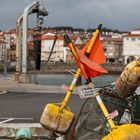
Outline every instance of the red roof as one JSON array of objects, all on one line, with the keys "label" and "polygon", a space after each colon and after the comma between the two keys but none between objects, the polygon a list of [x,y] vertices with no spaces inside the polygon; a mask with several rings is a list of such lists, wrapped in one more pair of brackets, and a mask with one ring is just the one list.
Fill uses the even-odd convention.
[{"label": "red roof", "polygon": [[0,39],[4,39],[4,34],[2,33],[0,33]]},{"label": "red roof", "polygon": [[137,29],[133,29],[132,31],[140,31],[140,28],[135,28]]},{"label": "red roof", "polygon": [[105,38],[102,40],[101,41],[105,43],[105,42],[109,43],[113,43],[112,42],[116,44],[122,44],[123,42],[123,38],[114,38],[108,37],[110,38]]},{"label": "red roof", "polygon": [[[54,40],[56,37],[52,35],[43,35],[41,38],[41,40]],[[59,40],[64,40],[63,36],[60,36],[56,38]]]},{"label": "red roof", "polygon": [[123,37],[140,37],[140,34],[130,34],[130,33],[127,35]]},{"label": "red roof", "polygon": [[3,40],[0,40],[0,43],[8,43]]},{"label": "red roof", "polygon": [[[54,40],[55,38],[55,36],[51,35],[42,35],[41,40]],[[77,39],[77,36],[70,36],[70,38],[73,42],[74,41]],[[59,36],[58,35],[57,40],[63,40],[64,42],[64,37],[63,36]]]}]

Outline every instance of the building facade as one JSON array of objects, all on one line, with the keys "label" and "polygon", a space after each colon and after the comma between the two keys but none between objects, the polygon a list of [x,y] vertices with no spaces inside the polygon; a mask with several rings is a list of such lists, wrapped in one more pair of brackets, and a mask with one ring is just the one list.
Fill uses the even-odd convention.
[{"label": "building facade", "polygon": [[107,63],[123,63],[123,39],[118,37],[103,37],[105,38],[101,38],[101,40],[104,50],[107,61]]},{"label": "building facade", "polygon": [[[64,47],[63,49],[64,44],[64,40],[62,36],[60,36],[56,37],[55,34],[49,33],[44,35],[43,35],[41,39],[41,47],[42,45],[41,50],[41,61],[47,61],[50,54],[52,50],[53,49],[53,52],[50,59],[50,62],[53,62],[64,61]],[[53,48],[52,48],[54,43],[55,42],[54,48]],[[55,41],[56,38],[56,43]]]},{"label": "building facade", "polygon": [[8,61],[8,51],[10,48],[10,34],[8,33],[1,32],[0,35],[0,61]]},{"label": "building facade", "polygon": [[125,60],[125,64],[127,64],[135,59],[140,59],[140,29],[135,29],[131,31],[128,35],[124,36],[123,41],[123,53]]}]

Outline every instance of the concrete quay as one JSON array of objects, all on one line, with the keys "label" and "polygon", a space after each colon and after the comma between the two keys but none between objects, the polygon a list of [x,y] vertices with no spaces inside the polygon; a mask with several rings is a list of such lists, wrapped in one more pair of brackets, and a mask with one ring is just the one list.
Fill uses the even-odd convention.
[{"label": "concrete quay", "polygon": [[[51,135],[52,135],[50,131],[45,130],[39,123],[34,123],[30,124],[24,123],[20,124],[22,123],[18,124],[20,123],[4,123],[6,124],[1,124],[0,127],[0,139],[5,139],[9,140],[10,139],[15,140],[16,134],[18,131],[19,130],[23,129],[21,128],[26,128],[31,132],[32,136],[32,137],[34,140],[47,139],[47,137],[51,137]],[[62,136],[58,138],[56,139],[58,140],[64,140],[64,137]]]},{"label": "concrete quay", "polygon": [[[13,81],[11,78],[9,79],[0,78],[0,94],[3,94],[7,92],[23,92],[21,93],[27,92],[42,93],[66,93],[66,90],[62,89],[62,87],[60,86],[46,85],[32,84],[28,84],[18,83],[17,81]],[[72,92],[75,94],[77,90],[75,87],[75,90]]]},{"label": "concrete quay", "polygon": [[[27,92],[28,93],[30,92],[39,94],[40,93],[47,93],[54,94],[52,93],[66,94],[66,90],[62,89],[61,86],[56,86],[32,84],[25,84],[19,83],[16,81],[12,81],[14,80],[10,77],[6,77],[0,76],[0,95],[8,93],[19,93],[19,92],[23,93],[23,94]],[[50,132],[46,130],[38,123],[7,123],[8,119],[5,118],[4,120],[0,122],[0,139],[5,139],[9,140],[10,139],[14,140],[16,135],[17,131],[22,128],[26,128],[30,130],[32,134],[33,139],[39,140],[40,139],[46,139],[47,136],[51,136],[51,132]],[[63,135],[62,137],[57,138],[57,140],[63,140],[65,139]],[[76,94],[77,89],[75,88],[74,92],[72,93]],[[12,119],[11,117],[10,119]]]}]

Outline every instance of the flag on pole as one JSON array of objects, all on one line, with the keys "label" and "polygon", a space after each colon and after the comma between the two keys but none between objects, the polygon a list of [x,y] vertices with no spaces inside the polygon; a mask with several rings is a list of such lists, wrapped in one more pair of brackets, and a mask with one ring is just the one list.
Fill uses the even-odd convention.
[{"label": "flag on pole", "polygon": [[[98,35],[94,44],[90,53],[90,54],[88,58],[98,64],[101,64],[106,62],[106,58],[104,54],[104,52],[100,39],[99,35]],[[90,44],[90,40],[84,47],[81,51],[82,51],[83,55],[85,53],[87,49],[89,44]]]},{"label": "flag on pole", "polygon": [[[108,72],[96,62],[98,61],[94,62],[95,61],[85,56],[79,49],[75,47],[76,52],[79,58],[79,59],[76,58],[77,63],[81,70],[83,75],[84,75],[86,79],[90,78],[91,77],[96,77],[100,75],[105,74]],[[96,54],[97,58],[99,54],[100,57],[100,52],[99,51],[97,56]],[[101,60],[100,58],[100,62],[101,64]],[[95,58],[94,58],[95,60],[97,59]],[[103,58],[102,55],[101,57]]]},{"label": "flag on pole", "polygon": [[82,50],[80,50],[73,45],[72,43],[68,43],[68,46],[71,50],[79,67],[81,70],[81,72],[85,78],[86,79],[88,79],[92,77],[96,77],[103,74],[107,73],[107,72],[104,68],[99,65],[100,64],[104,63],[105,61],[106,63],[106,59],[105,57],[103,48],[99,38],[99,35],[98,35],[93,46],[92,47],[92,51],[91,49],[90,53],[88,57],[84,54],[87,52],[87,48],[89,48],[90,42],[90,41],[88,42]]}]

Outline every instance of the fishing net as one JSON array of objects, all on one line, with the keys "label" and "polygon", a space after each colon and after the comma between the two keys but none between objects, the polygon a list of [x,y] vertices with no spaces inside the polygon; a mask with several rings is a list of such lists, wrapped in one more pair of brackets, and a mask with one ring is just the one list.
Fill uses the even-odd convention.
[{"label": "fishing net", "polygon": [[[109,128],[101,110],[95,98],[88,98],[85,102],[80,112],[76,125],[74,135],[74,140],[95,140],[93,139],[99,140],[109,132]],[[108,86],[110,87],[105,87],[100,90],[99,92],[102,99],[109,113],[114,112],[112,111],[117,110],[118,114],[118,116],[114,118],[114,120],[117,124],[119,123],[124,112],[128,105],[126,100],[124,99],[119,98],[116,93],[113,86]]]}]

